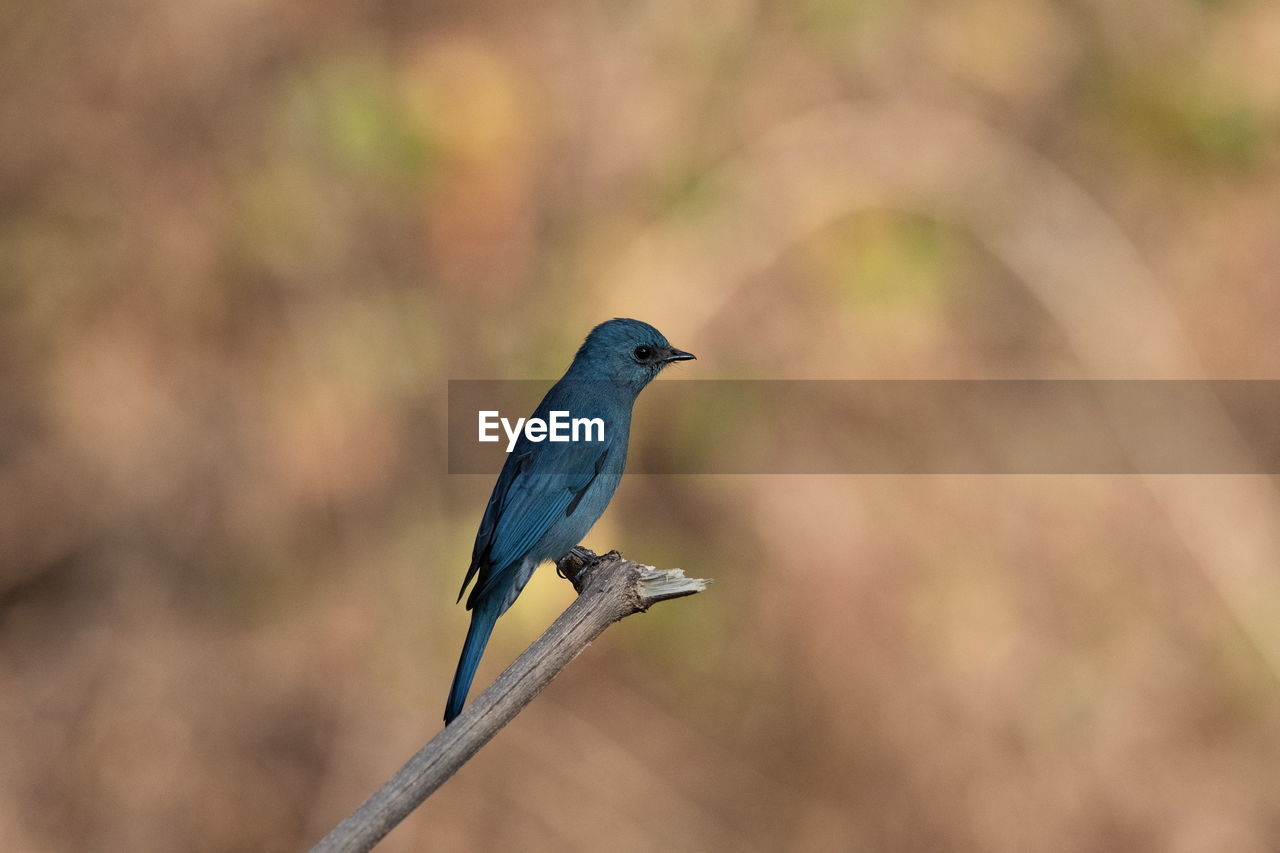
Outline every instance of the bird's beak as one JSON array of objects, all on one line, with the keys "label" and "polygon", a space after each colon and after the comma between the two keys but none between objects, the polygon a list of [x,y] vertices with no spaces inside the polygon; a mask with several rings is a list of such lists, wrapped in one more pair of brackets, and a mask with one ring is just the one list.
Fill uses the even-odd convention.
[{"label": "bird's beak", "polygon": [[668,363],[696,359],[696,355],[674,348],[670,348],[663,360],[664,363]]}]

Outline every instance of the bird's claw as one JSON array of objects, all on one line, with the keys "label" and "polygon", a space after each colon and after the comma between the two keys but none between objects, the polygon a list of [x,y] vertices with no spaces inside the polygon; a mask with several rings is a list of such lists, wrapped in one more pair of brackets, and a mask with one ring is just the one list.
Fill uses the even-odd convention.
[{"label": "bird's claw", "polygon": [[567,580],[576,585],[584,570],[599,559],[593,551],[581,546],[575,546],[556,562],[556,571],[558,576]]}]

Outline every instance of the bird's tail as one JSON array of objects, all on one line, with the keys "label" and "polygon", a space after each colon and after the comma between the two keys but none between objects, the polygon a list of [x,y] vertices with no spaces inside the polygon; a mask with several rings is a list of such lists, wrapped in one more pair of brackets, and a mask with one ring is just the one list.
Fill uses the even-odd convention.
[{"label": "bird's tail", "polygon": [[451,688],[444,715],[446,725],[460,713],[466,700],[479,663],[498,617],[503,610],[501,597],[491,595],[478,602],[472,612],[471,622]]}]

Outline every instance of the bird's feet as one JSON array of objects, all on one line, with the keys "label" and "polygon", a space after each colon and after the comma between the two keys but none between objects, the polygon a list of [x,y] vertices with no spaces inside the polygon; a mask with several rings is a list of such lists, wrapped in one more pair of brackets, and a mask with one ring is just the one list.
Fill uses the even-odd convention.
[{"label": "bird's feet", "polygon": [[591,550],[579,545],[574,547],[557,561],[556,568],[558,576],[568,580],[576,585],[576,581],[584,569],[598,559],[597,555]]},{"label": "bird's feet", "polygon": [[615,550],[609,552],[603,555],[598,555],[589,549],[581,546],[576,546],[557,561],[557,574],[571,582],[577,591],[581,591],[588,577],[596,566],[604,562],[622,560],[621,554]]}]

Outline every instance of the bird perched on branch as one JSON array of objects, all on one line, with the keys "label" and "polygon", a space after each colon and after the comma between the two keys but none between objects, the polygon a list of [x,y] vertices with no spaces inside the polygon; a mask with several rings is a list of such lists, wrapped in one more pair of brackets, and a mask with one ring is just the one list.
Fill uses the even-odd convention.
[{"label": "bird perched on branch", "polygon": [[531,417],[547,421],[552,411],[569,412],[571,417],[600,418],[605,423],[602,441],[532,441],[527,433],[521,436],[504,464],[481,522],[459,599],[476,580],[465,605],[473,614],[444,714],[446,724],[460,714],[485,647],[498,617],[514,602],[540,563],[562,557],[584,537],[609,504],[625,467],[632,407],[639,393],[668,364],[696,357],[673,347],[654,326],[632,319],[614,319],[596,326],[587,337],[564,376],[551,388]]}]

